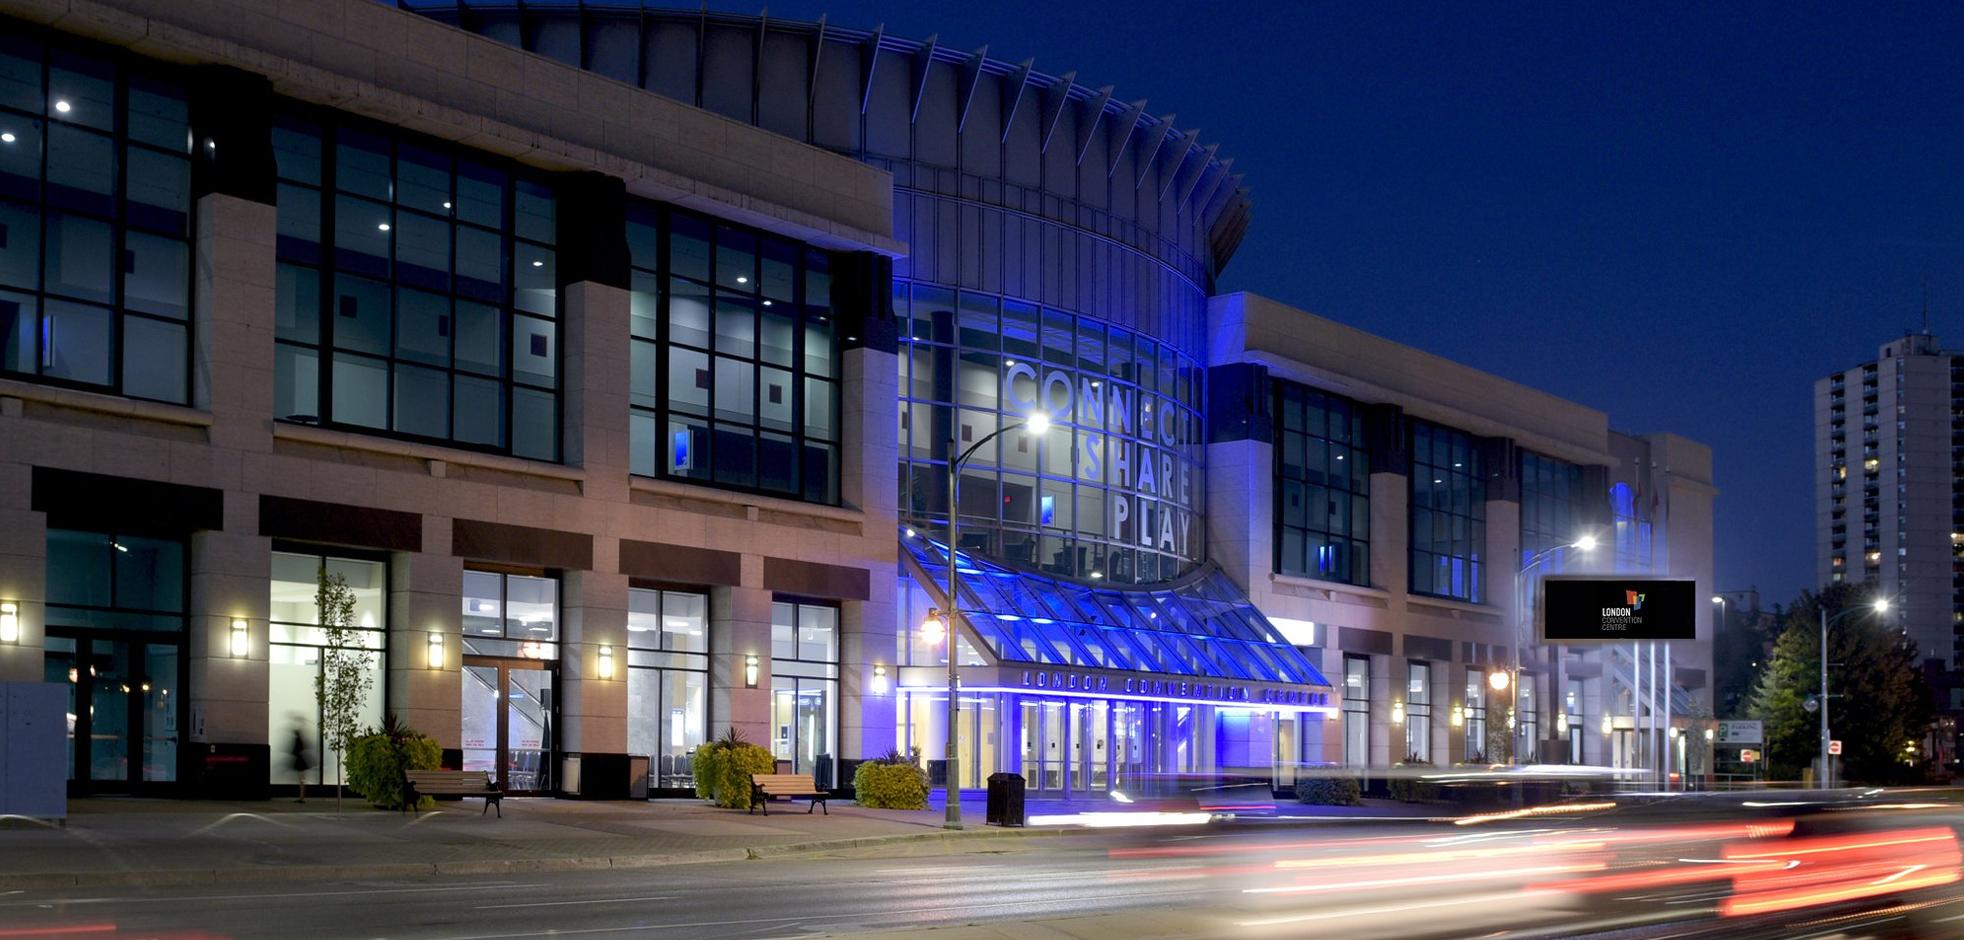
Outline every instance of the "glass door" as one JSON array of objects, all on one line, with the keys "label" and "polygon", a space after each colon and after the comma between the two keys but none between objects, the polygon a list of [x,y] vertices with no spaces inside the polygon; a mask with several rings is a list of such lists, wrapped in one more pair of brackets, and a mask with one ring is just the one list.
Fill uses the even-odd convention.
[{"label": "glass door", "polygon": [[555,667],[533,661],[467,657],[463,665],[462,712],[462,769],[490,772],[509,794],[549,793],[552,788],[553,731]]},{"label": "glass door", "polygon": [[44,679],[68,687],[67,776],[73,792],[131,792],[178,781],[179,717],[182,707],[180,684],[180,649],[176,643],[147,642],[139,637],[61,635],[51,630],[44,649]]}]

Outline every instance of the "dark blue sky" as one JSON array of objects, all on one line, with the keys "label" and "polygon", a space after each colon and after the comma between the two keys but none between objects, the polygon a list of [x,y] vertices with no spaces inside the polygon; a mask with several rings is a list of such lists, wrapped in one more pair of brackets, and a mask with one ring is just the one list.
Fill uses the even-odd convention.
[{"label": "dark blue sky", "polygon": [[[1812,583],[1811,380],[1873,355],[1882,342],[1919,323],[1927,279],[1933,330],[1964,346],[1964,7],[1934,5],[1802,4],[1450,5],[1115,2],[876,3],[865,0],[778,0],[771,16],[872,28],[971,50],[1064,73],[1178,117],[1247,173],[1256,219],[1220,286],[1263,294],[1601,409],[1624,431],[1673,430],[1714,447],[1719,488],[1718,583],[1723,590],[1757,585],[1771,603]],[[759,6],[716,2],[712,7],[754,14]]]}]

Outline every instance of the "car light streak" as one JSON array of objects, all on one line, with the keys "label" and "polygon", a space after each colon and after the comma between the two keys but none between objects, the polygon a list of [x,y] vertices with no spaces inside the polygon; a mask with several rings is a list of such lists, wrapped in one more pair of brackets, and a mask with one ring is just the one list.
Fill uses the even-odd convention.
[{"label": "car light streak", "polygon": [[1462,817],[1454,820],[1455,825],[1463,826],[1531,817],[1605,811],[1616,808],[1616,802],[1549,804],[1540,806]]},{"label": "car light streak", "polygon": [[1429,875],[1400,874],[1393,877],[1364,880],[1325,882],[1301,885],[1251,888],[1242,889],[1243,894],[1295,894],[1348,891],[1430,884],[1470,883],[1514,878],[1529,875],[1542,875],[1604,870],[1608,864],[1602,860],[1572,864],[1514,868]]}]

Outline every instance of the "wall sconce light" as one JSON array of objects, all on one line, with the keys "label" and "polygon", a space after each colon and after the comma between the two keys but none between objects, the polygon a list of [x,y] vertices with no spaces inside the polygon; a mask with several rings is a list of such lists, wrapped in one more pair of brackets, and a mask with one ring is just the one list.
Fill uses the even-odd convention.
[{"label": "wall sconce light", "polygon": [[1463,726],[1464,720],[1464,710],[1461,705],[1455,704],[1451,710],[1450,719],[1450,726],[1456,728]]},{"label": "wall sconce light", "polygon": [[1393,725],[1402,724],[1405,719],[1405,708],[1403,702],[1399,700],[1395,700],[1391,706],[1390,720]]},{"label": "wall sconce light", "polygon": [[882,664],[876,664],[873,669],[873,675],[870,688],[872,693],[878,695],[885,695],[891,690],[886,666]]},{"label": "wall sconce light", "polygon": [[430,669],[442,669],[445,663],[444,646],[445,642],[443,634],[439,632],[429,632],[427,640],[426,666]]},{"label": "wall sconce light", "polygon": [[597,674],[601,680],[610,680],[614,678],[614,656],[613,647],[608,644],[603,644],[598,647]]},{"label": "wall sconce light", "polygon": [[19,616],[17,602],[0,602],[0,642],[12,644],[19,641]]},{"label": "wall sconce light", "polygon": [[1713,742],[1715,738],[1715,731],[1711,728],[1707,728],[1702,731],[1706,742]]},{"label": "wall sconce light", "polygon": [[250,648],[249,625],[245,619],[232,619],[230,626],[230,653],[235,658],[244,658],[249,654]]},{"label": "wall sconce light", "polygon": [[1609,715],[1605,714],[1601,722],[1601,731],[1606,737],[1614,732],[1614,725],[1612,719]]},{"label": "wall sconce light", "polygon": [[1558,734],[1567,735],[1569,728],[1569,719],[1566,711],[1557,713],[1556,728]]},{"label": "wall sconce light", "polygon": [[746,686],[750,688],[757,688],[759,679],[759,660],[757,654],[746,654],[744,662],[744,675]]}]

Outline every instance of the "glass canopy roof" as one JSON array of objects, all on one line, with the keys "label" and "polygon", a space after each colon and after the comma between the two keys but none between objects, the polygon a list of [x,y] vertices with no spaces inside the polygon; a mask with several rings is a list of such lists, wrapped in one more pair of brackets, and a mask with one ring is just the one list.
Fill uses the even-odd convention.
[{"label": "glass canopy roof", "polygon": [[[1327,687],[1327,680],[1295,646],[1289,644],[1218,568],[1211,567],[1173,587],[1154,589],[1099,588],[1009,569],[969,554],[960,554],[960,610],[981,640],[999,661],[1048,665],[1078,666],[1227,680],[1265,681]],[[946,590],[946,543],[903,533],[902,543],[937,587]]]}]

